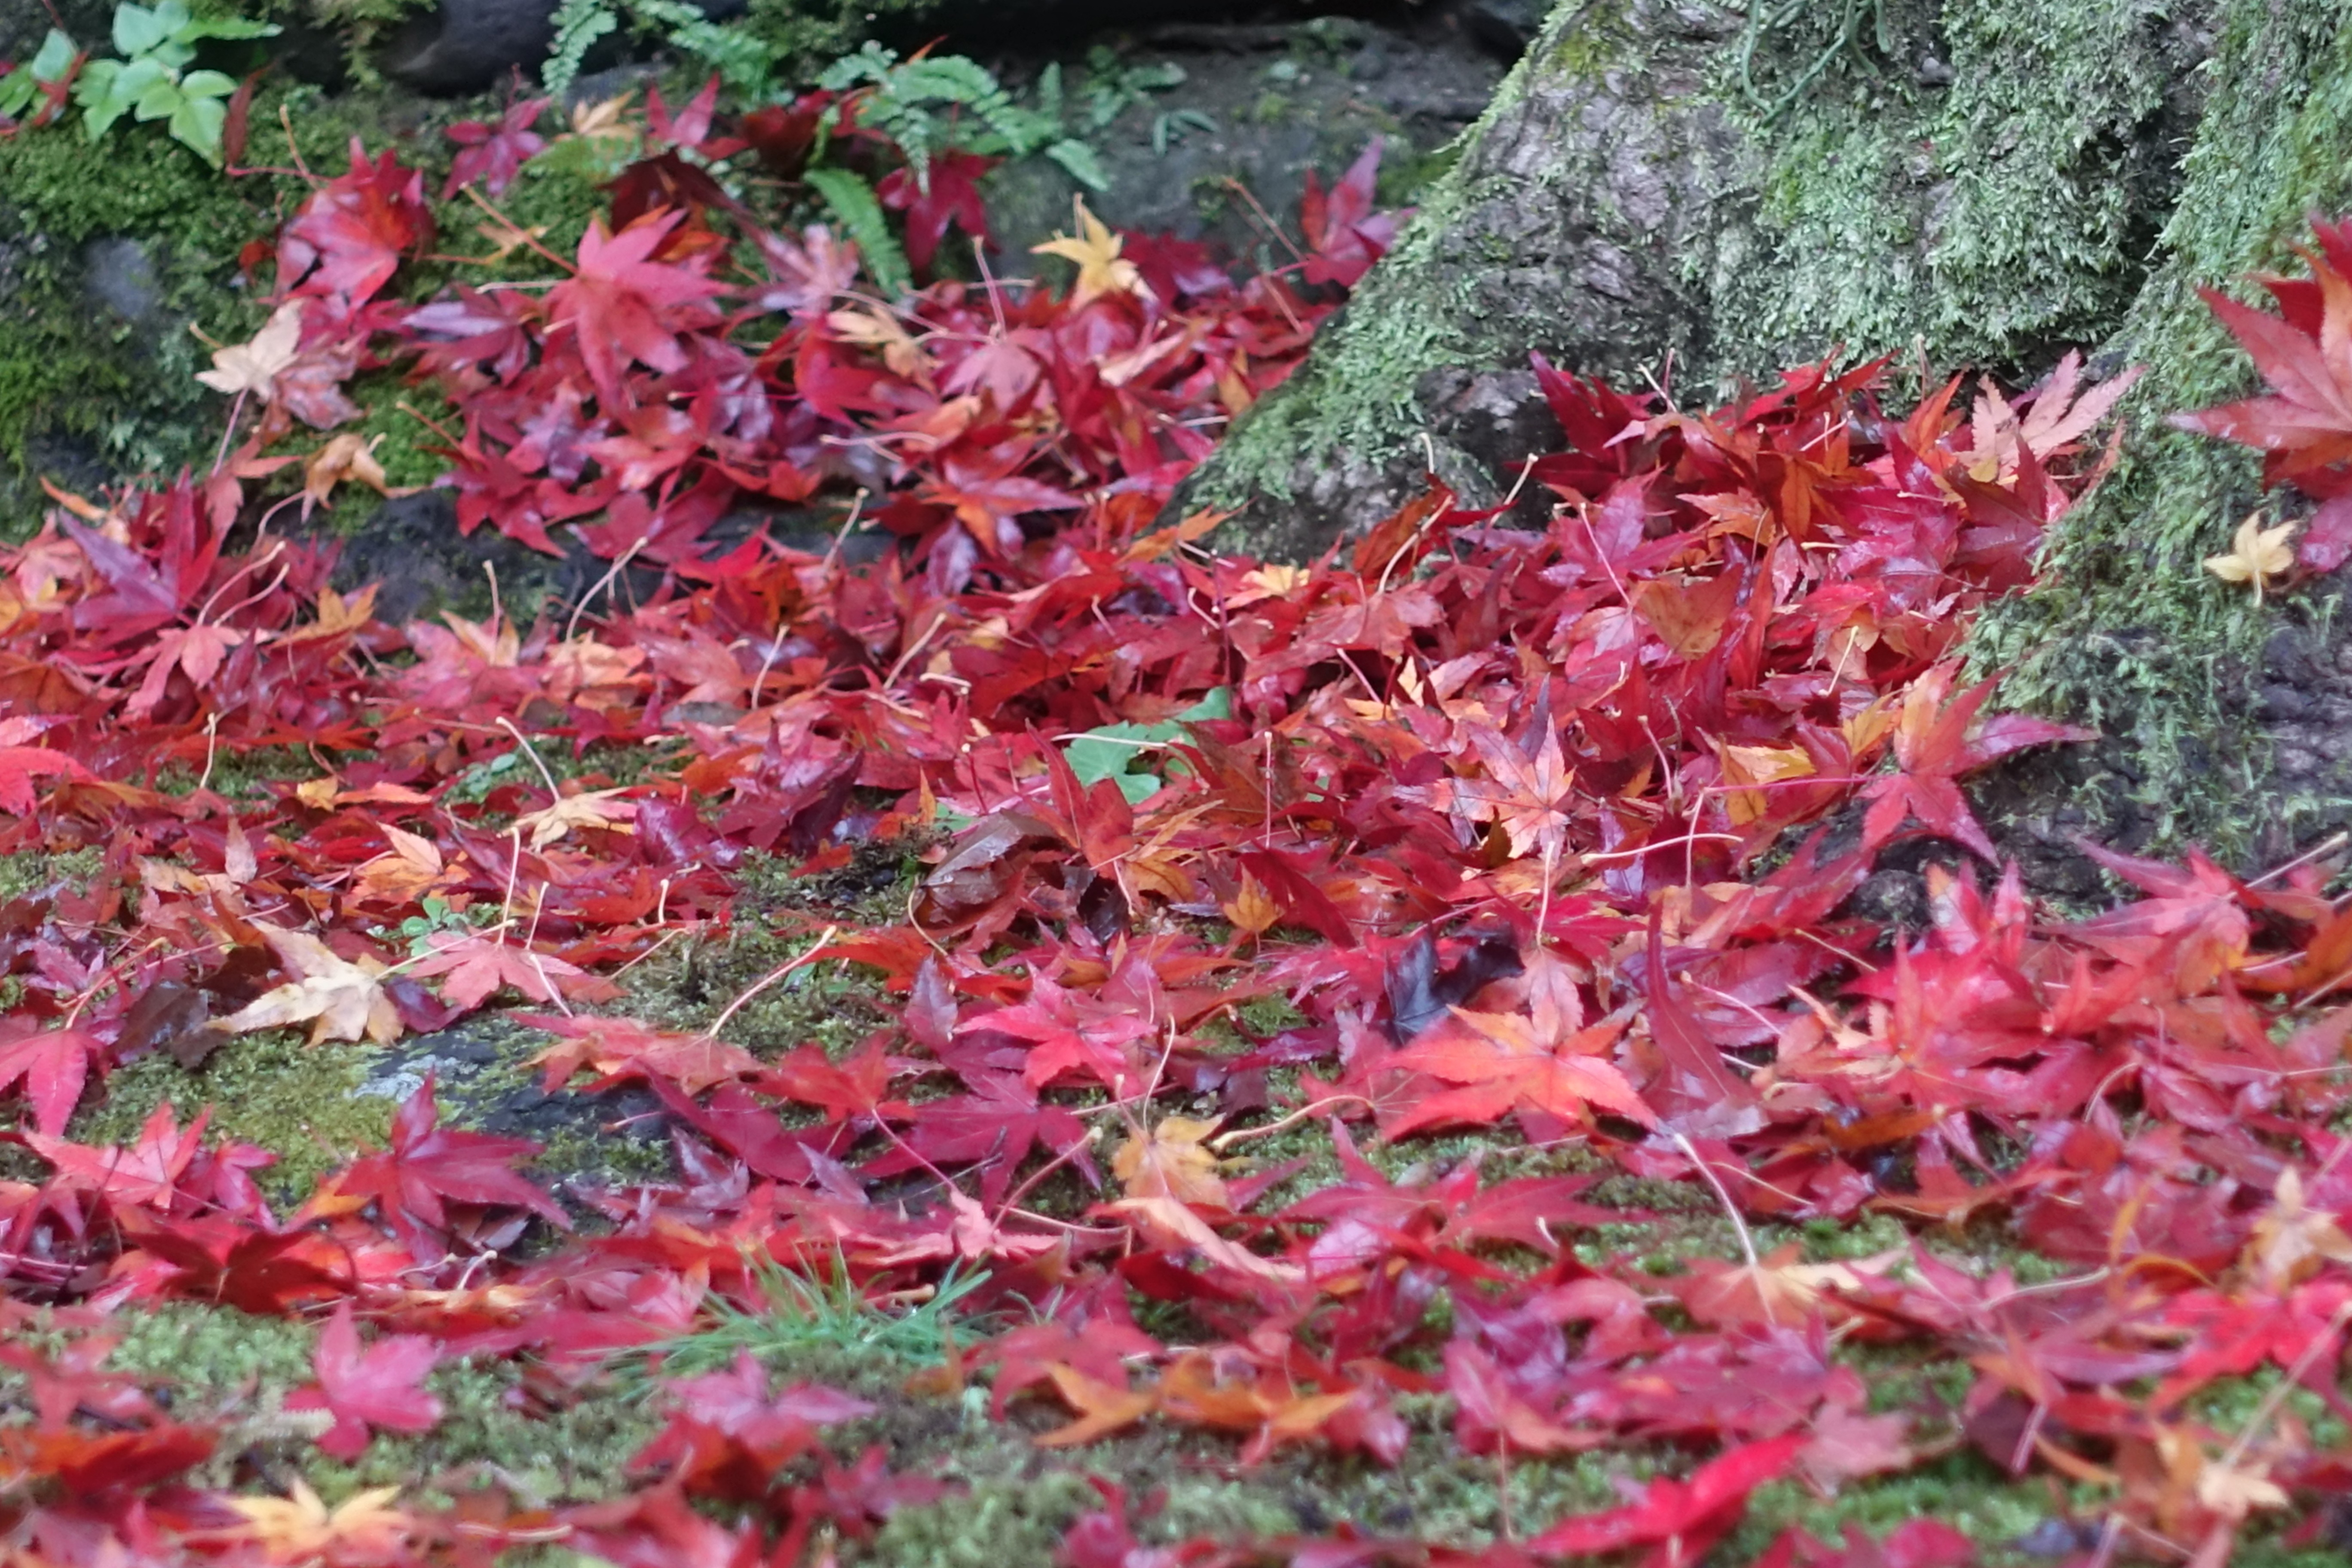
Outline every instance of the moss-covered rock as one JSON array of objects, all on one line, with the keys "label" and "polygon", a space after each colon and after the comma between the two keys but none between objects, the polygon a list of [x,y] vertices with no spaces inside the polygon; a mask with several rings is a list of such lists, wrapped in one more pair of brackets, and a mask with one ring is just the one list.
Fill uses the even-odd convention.
[{"label": "moss-covered rock", "polygon": [[2251,371],[2195,292],[2285,259],[2308,211],[2352,205],[2352,37],[2325,0],[1898,0],[1766,12],[1625,0],[1562,3],[1401,240],[1293,380],[1251,413],[1181,500],[1244,509],[1230,537],[1243,546],[1295,556],[1383,515],[1416,486],[1426,459],[1474,500],[1497,494],[1513,461],[1558,441],[1525,367],[1528,349],[1622,384],[1668,383],[1687,401],[1822,353],[1897,356],[1895,395],[1964,365],[2029,382],[2069,345],[2100,349],[2098,365],[2151,367],[2125,412],[2134,434],[2115,479],[2056,532],[2042,587],[1989,616],[1974,643],[1980,668],[2013,668],[2011,700],[2090,720],[2122,740],[2074,791],[2100,802],[2093,832],[2126,822],[2134,840],[2201,838],[2235,856],[2267,855],[2345,819],[2352,788],[2352,674],[2331,631],[2335,591],[2282,607],[2228,594],[2197,567],[2258,498],[2251,458],[2160,426],[2161,415],[2243,392]]},{"label": "moss-covered rock", "polygon": [[1841,346],[1856,357],[1894,351],[2024,374],[2048,363],[2063,345],[2104,339],[2131,304],[2174,188],[2178,140],[2195,121],[2195,68],[2209,45],[2195,5],[2165,15],[2135,0],[1958,0],[1885,6],[1884,36],[1850,39],[1843,29],[1873,6],[1802,7],[1793,19],[1762,24],[1736,7],[1576,0],[1560,5],[1410,226],[1295,380],[1255,409],[1195,482],[1200,500],[1247,508],[1237,538],[1288,553],[1381,516],[1417,482],[1425,449],[1472,496],[1495,493],[1501,469],[1557,436],[1532,405],[1528,352],[1628,384],[1652,376],[1703,396]]}]

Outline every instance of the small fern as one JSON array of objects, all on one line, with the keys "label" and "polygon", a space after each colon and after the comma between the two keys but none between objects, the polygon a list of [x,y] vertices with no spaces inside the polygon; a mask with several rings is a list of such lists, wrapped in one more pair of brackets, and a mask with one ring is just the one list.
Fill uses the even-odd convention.
[{"label": "small fern", "polygon": [[991,72],[975,61],[961,56],[927,56],[903,60],[883,46],[869,41],[860,51],[838,60],[820,77],[820,85],[835,91],[866,89],[863,120],[899,146],[918,181],[927,186],[929,163],[940,152],[953,149],[1016,159],[1043,153],[1091,189],[1104,190],[1109,182],[1091,147],[1063,133],[1058,71],[1051,72],[1041,92],[1044,107],[1032,109],[1017,102]]},{"label": "small fern", "polygon": [[808,169],[803,178],[816,190],[842,230],[857,245],[868,274],[886,295],[895,298],[912,287],[912,269],[899,243],[891,229],[873,187],[858,174],[835,166]]},{"label": "small fern", "polygon": [[542,83],[551,94],[562,96],[578,77],[583,58],[595,43],[616,29],[620,22],[612,0],[562,0],[552,18],[553,38],[549,57],[542,69]]},{"label": "small fern", "polygon": [[709,65],[730,89],[753,96],[764,92],[776,60],[773,51],[748,29],[714,23],[688,0],[562,0],[553,16],[554,38],[541,78],[548,91],[561,95],[577,78],[584,58],[596,43],[626,23],[636,35],[660,37],[670,47]]}]

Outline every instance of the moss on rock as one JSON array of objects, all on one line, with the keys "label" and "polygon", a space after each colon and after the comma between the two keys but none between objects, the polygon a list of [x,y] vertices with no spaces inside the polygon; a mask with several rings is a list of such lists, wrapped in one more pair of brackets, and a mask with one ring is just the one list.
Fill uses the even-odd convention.
[{"label": "moss on rock", "polygon": [[[2259,605],[2200,569],[2259,497],[2259,462],[2247,451],[2161,426],[2164,414],[2240,396],[2253,387],[2252,366],[2196,293],[2203,286],[2254,297],[2242,275],[2256,268],[2291,267],[2309,214],[2352,207],[2352,38],[2337,8],[2320,0],[2232,0],[2214,50],[2210,100],[2184,161],[2185,186],[2160,238],[2156,267],[2110,339],[2113,362],[2147,364],[2148,375],[2124,405],[2135,435],[2107,485],[2060,524],[2045,557],[2043,584],[2026,597],[1992,607],[1973,637],[1981,667],[2013,667],[2006,689],[2011,702],[2075,714],[2129,741],[2137,763],[2129,791],[2164,838],[2200,837],[2229,856],[2269,855],[2345,816],[2344,792],[2326,777],[2281,790],[2252,689],[2262,674],[2265,647],[2278,633],[2333,616],[2335,599]],[[2260,816],[2246,808],[2257,798],[2271,803]]]}]

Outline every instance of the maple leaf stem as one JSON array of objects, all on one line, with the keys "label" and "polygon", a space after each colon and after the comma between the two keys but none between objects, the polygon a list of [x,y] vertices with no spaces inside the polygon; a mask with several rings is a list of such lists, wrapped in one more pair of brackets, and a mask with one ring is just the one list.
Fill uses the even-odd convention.
[{"label": "maple leaf stem", "polygon": [[[1703,1158],[1685,1134],[1676,1131],[1671,1134],[1673,1141],[1692,1162],[1718,1199],[1734,1228],[1749,1270],[1760,1270],[1760,1260],[1751,1236],[1738,1209],[1709,1162]],[[1759,1300],[1768,1321],[1778,1327],[1769,1298],[1759,1291]]]},{"label": "maple leaf stem", "polygon": [[1297,1109],[1271,1123],[1225,1132],[1209,1140],[1208,1147],[1220,1152],[1236,1143],[1276,1134],[1320,1111],[1339,1104],[1352,1103],[1370,1108],[1373,1102],[1364,1097],[1354,1094],[1339,1094],[1319,1099]]},{"label": "maple leaf stem", "polygon": [[[1090,1128],[1087,1137],[1073,1143],[1034,1172],[1009,1193],[999,1206],[998,1215],[991,1223],[1001,1225],[1004,1217],[1016,1212],[1019,1203],[1052,1173],[1093,1148],[1101,1130]],[[907,1148],[909,1156],[922,1158],[910,1148]],[[892,1131],[893,1140],[906,1146]]]},{"label": "maple leaf stem", "polygon": [[1746,841],[1738,835],[1714,833],[1700,833],[1634,847],[1624,850],[1583,855],[1579,858],[1586,865],[1637,858],[1661,849],[1708,841],[1741,843]]},{"label": "maple leaf stem", "polygon": [[716,1038],[719,1033],[736,1014],[760,994],[795,970],[812,962],[837,934],[838,925],[828,925],[810,948],[775,968],[731,1001],[702,1033],[707,1037]]},{"label": "maple leaf stem", "polygon": [[527,739],[509,717],[500,714],[495,721],[517,741],[520,749],[538,772],[549,789],[552,799],[559,801],[562,798],[557,781]]},{"label": "maple leaf stem", "polygon": [[2248,880],[2246,886],[2250,888],[2262,886],[2289,873],[2352,842],[2352,831],[2339,831],[2318,845],[2290,860]]},{"label": "maple leaf stem", "polygon": [[1538,949],[1548,944],[1549,912],[1558,872],[1558,863],[1560,847],[1556,835],[1548,837],[1544,846],[1543,876],[1536,930],[1536,940]]},{"label": "maple leaf stem", "polygon": [[396,402],[394,406],[398,411],[408,415],[425,426],[453,446],[462,445],[461,439],[451,432],[443,425],[403,399]]},{"label": "maple leaf stem", "polygon": [[214,475],[218,475],[225,464],[247,395],[247,391],[240,390],[236,394],[228,415],[210,472]]},{"label": "maple leaf stem", "polygon": [[474,186],[470,184],[464,187],[466,195],[509,232],[520,236],[524,245],[544,258],[552,262],[568,274],[577,275],[577,267],[540,242],[535,236],[506,216]]},{"label": "maple leaf stem", "polygon": [[206,790],[215,764],[217,752],[217,733],[222,713],[215,710],[206,715],[205,727],[206,739],[205,760],[196,788],[198,794]]},{"label": "maple leaf stem", "polygon": [[581,596],[567,622],[563,640],[567,645],[573,640],[581,619],[598,595],[611,586],[634,557],[648,542],[649,536],[642,535],[631,541],[626,549],[618,555],[605,574]]}]

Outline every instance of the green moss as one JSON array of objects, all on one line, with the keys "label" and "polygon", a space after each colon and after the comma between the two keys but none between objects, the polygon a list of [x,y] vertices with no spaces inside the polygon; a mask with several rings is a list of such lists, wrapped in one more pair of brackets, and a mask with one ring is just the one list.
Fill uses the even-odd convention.
[{"label": "green moss", "polygon": [[167,1055],[154,1054],[115,1069],[106,1079],[101,1096],[76,1117],[68,1131],[76,1141],[99,1145],[130,1145],[156,1107],[170,1101],[184,1124],[201,1109],[211,1108],[213,1131],[223,1139],[248,1142],[274,1152],[279,1161],[257,1178],[275,1201],[298,1202],[312,1191],[319,1178],[344,1163],[361,1148],[384,1146],[394,1108],[392,1100],[355,1094],[367,1080],[372,1054],[366,1048],[332,1043],[312,1046],[297,1031],[280,1030],[239,1037],[225,1042],[192,1072]]},{"label": "green moss", "polygon": [[54,890],[83,890],[100,875],[103,866],[102,851],[94,847],[57,854],[22,854],[0,858],[0,902]]},{"label": "green moss", "polygon": [[[2263,638],[2294,606],[2259,607],[2200,570],[2259,495],[2253,457],[2219,443],[2157,427],[2164,413],[2224,400],[2251,389],[2252,368],[2194,292],[2202,284],[2245,293],[2245,270],[2285,264],[2308,213],[2352,206],[2352,41],[2336,7],[2312,0],[2277,5],[2236,0],[2225,11],[2205,114],[2185,162],[2182,197],[2160,239],[2159,264],[2113,340],[2119,357],[2151,367],[2124,411],[2140,435],[2106,486],[2061,524],[2046,554],[2045,583],[2028,597],[1998,606],[1978,626],[1972,647],[1982,668],[2015,667],[2004,689],[2017,704],[2071,713],[2129,740],[2147,767],[2132,791],[2163,838],[2201,837],[2225,854],[2243,853],[2253,835],[2242,803],[2261,796],[2268,758],[2244,716]],[[2280,826],[2290,837],[2341,803],[2289,798],[2279,805]]]},{"label": "green moss", "polygon": [[316,1379],[312,1363],[317,1330],[310,1324],[252,1317],[227,1308],[171,1302],[113,1319],[109,1329],[121,1337],[110,1360],[110,1368],[172,1387],[175,1412],[225,1417],[234,1441],[224,1444],[213,1484],[233,1485],[233,1470],[257,1447],[299,1474],[331,1504],[365,1487],[399,1486],[413,1502],[445,1506],[452,1493],[497,1480],[531,1504],[586,1500],[610,1496],[621,1487],[625,1461],[658,1427],[643,1403],[593,1396],[550,1415],[529,1416],[518,1396],[524,1370],[517,1363],[446,1363],[429,1374],[425,1386],[442,1401],[442,1417],[431,1432],[412,1438],[381,1434],[357,1461],[345,1465],[318,1456],[302,1424],[272,1418],[287,1394]]}]

